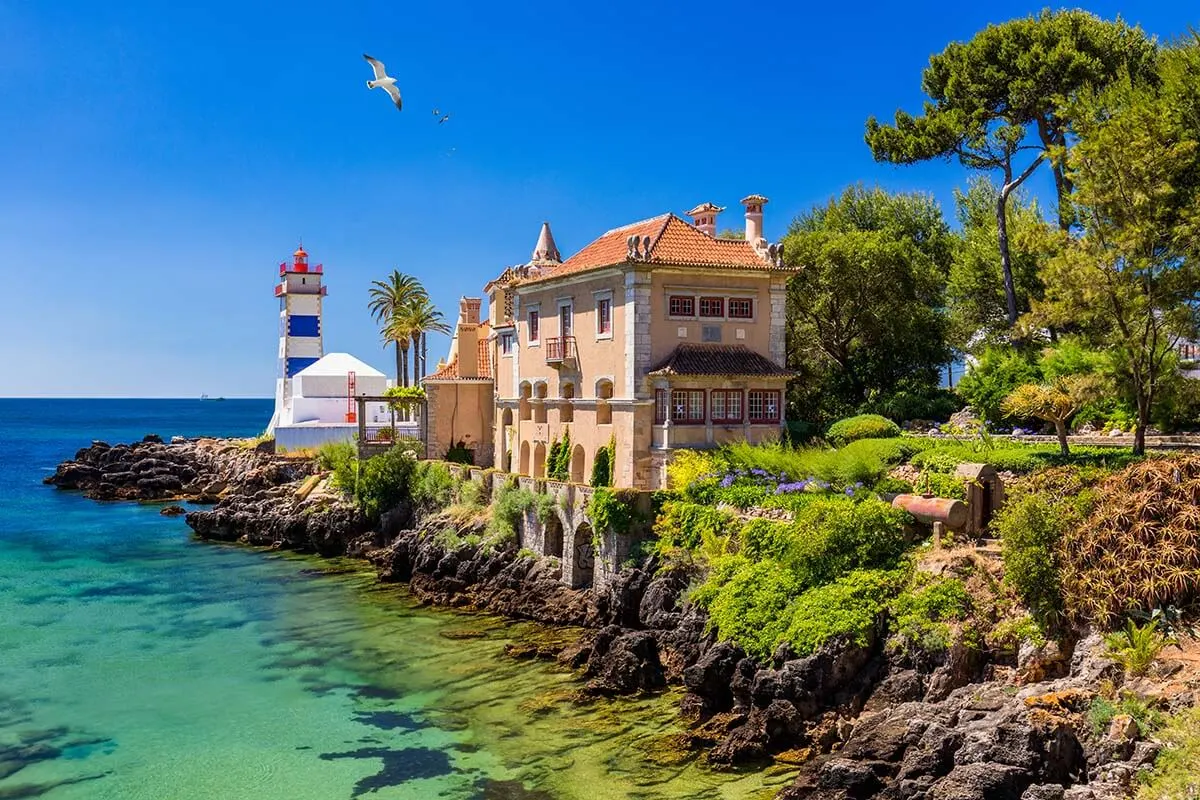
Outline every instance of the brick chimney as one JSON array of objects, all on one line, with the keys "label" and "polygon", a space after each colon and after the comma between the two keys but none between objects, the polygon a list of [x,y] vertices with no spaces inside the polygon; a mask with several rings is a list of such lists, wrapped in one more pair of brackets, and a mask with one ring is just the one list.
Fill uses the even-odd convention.
[{"label": "brick chimney", "polygon": [[745,240],[757,249],[759,240],[764,240],[763,235],[763,206],[768,202],[768,198],[760,195],[752,194],[742,199],[741,203],[745,206]]},{"label": "brick chimney", "polygon": [[473,298],[461,297],[460,302],[460,317],[455,334],[459,376],[466,378],[479,377],[478,360],[478,348],[481,305],[481,298]]},{"label": "brick chimney", "polygon": [[710,202],[706,202],[690,210],[687,215],[692,218],[692,224],[702,232],[713,238],[716,234],[716,223],[717,215],[725,209]]}]

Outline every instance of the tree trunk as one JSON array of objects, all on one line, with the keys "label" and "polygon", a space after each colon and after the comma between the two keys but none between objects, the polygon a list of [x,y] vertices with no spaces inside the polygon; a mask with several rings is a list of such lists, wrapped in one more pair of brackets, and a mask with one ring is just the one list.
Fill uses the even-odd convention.
[{"label": "tree trunk", "polygon": [[1060,447],[1061,454],[1065,457],[1070,455],[1068,440],[1068,432],[1065,420],[1059,419],[1055,419],[1054,423]]},{"label": "tree trunk", "polygon": [[1007,230],[1006,209],[1008,193],[1002,190],[998,195],[996,213],[999,249],[1005,290],[1007,310],[1007,319],[1010,327],[1015,325],[1017,320],[1017,305],[1014,280],[1012,270]]},{"label": "tree trunk", "polygon": [[396,385],[400,386],[406,373],[403,362],[402,350],[399,341],[394,341],[396,368]]},{"label": "tree trunk", "polygon": [[422,367],[422,376],[428,373],[428,362],[427,358],[428,354],[428,349],[427,332],[422,334],[421,350],[422,349],[421,359]]},{"label": "tree trunk", "polygon": [[1137,399],[1137,421],[1135,427],[1133,450],[1134,455],[1144,455],[1146,430],[1149,424],[1151,399],[1143,392],[1139,392]]},{"label": "tree trunk", "polygon": [[419,386],[422,373],[422,368],[420,352],[420,343],[422,336],[421,332],[414,332],[413,341],[413,386]]}]

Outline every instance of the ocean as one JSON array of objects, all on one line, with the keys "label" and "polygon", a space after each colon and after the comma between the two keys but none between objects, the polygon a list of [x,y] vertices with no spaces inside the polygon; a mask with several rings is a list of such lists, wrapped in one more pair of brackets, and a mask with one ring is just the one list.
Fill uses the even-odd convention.
[{"label": "ocean", "polygon": [[247,436],[261,433],[271,413],[267,400],[0,400],[0,699],[0,798],[163,800],[171,798],[353,799],[574,798],[768,798],[792,777],[784,771],[718,774],[672,745],[683,730],[677,720],[678,694],[578,704],[570,698],[579,685],[570,673],[545,663],[516,660],[503,654],[506,643],[538,630],[529,624],[420,607],[399,586],[378,584],[364,564],[197,542],[181,518],[162,517],[158,505],[99,503],[40,484],[43,477],[90,440],[133,441],[147,434]]}]

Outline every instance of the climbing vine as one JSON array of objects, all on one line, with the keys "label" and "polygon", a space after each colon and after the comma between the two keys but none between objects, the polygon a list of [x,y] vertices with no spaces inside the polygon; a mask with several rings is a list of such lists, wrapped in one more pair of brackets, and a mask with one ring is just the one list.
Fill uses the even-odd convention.
[{"label": "climbing vine", "polygon": [[569,426],[564,428],[562,437],[553,441],[550,448],[546,466],[546,477],[551,480],[565,481],[569,480],[570,473],[571,445],[570,431]]},{"label": "climbing vine", "polygon": [[618,534],[628,534],[638,516],[633,504],[635,493],[616,490],[606,487],[597,488],[588,503],[586,513],[592,523],[594,531],[598,534],[609,529]]},{"label": "climbing vine", "polygon": [[611,437],[607,446],[599,449],[596,454],[591,475],[591,487],[611,487],[613,482],[613,471],[615,460],[615,437]]}]

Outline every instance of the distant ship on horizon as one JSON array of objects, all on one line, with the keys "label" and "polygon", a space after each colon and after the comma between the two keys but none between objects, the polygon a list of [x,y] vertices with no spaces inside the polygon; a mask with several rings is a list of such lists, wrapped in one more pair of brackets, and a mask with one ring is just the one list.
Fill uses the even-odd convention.
[{"label": "distant ship on horizon", "polygon": [[222,401],[226,399],[223,397],[212,398],[207,394],[203,394],[199,397],[201,401],[210,401],[208,400],[217,401]]}]

